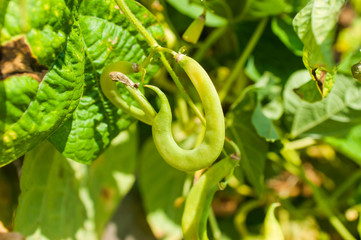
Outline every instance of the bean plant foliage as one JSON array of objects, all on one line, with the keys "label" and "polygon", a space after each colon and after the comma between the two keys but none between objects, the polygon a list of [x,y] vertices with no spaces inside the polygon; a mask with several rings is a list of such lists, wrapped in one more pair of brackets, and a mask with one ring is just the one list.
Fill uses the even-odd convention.
[{"label": "bean plant foliage", "polygon": [[[317,239],[360,239],[361,235],[361,30],[361,1],[354,0],[138,0],[0,0],[0,239],[128,239]],[[189,158],[196,161],[218,153],[218,158],[203,169],[182,171],[169,165],[174,154],[166,141],[160,147],[155,135],[163,133],[160,116],[165,103],[161,91],[169,101],[172,119],[171,134],[182,149],[194,149]],[[224,118],[208,119],[209,96],[222,104]],[[103,75],[113,63],[112,71],[121,72],[127,62],[133,68],[117,81],[111,76]],[[218,136],[208,128],[220,119],[226,135]],[[103,84],[104,79],[115,86],[117,97],[110,99]],[[206,139],[213,138],[225,143],[220,154]],[[202,67],[211,80],[209,84],[199,78]],[[209,85],[215,87],[218,97],[207,91]],[[206,155],[198,155],[196,150],[205,147]],[[137,111],[145,115],[144,121],[133,114]],[[123,107],[119,107],[114,99],[122,99]],[[187,63],[185,55],[193,60]],[[198,89],[198,83],[207,87]]]}]

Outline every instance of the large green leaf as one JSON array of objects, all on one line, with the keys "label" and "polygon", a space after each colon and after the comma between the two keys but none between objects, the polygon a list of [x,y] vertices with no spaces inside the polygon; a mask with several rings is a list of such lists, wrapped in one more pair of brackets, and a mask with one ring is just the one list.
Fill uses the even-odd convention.
[{"label": "large green leaf", "polygon": [[139,185],[144,207],[146,211],[149,224],[155,236],[159,238],[174,239],[179,239],[182,237],[181,222],[181,218],[183,210],[183,205],[175,206],[177,198],[182,197],[183,186],[186,178],[186,174],[169,166],[164,161],[158,153],[152,140],[148,140],[144,145],[141,153],[139,175]]},{"label": "large green leaf", "polygon": [[[345,1],[343,0],[327,0],[325,1],[311,0],[296,16],[293,21],[293,24],[296,32],[304,45],[303,54],[304,63],[310,72],[324,96],[327,96],[333,86],[334,80],[335,63],[333,56],[333,45],[337,26],[338,16]],[[319,69],[321,73],[319,74],[313,74],[314,69]]]},{"label": "large green leaf", "polygon": [[133,185],[135,178],[134,174],[136,163],[138,147],[138,140],[137,136],[136,125],[132,125],[128,131],[121,132],[117,137],[113,139],[109,147],[97,160],[93,162],[89,169],[89,185],[90,193],[94,203],[96,229],[99,236],[102,234],[107,223],[112,216],[119,203],[128,192]]},{"label": "large green leaf", "polygon": [[38,89],[39,83],[34,79],[28,76],[14,76],[6,79],[0,82],[0,134],[4,134],[5,130],[11,125],[19,120],[22,115],[29,106],[29,105],[34,99],[36,95]]},{"label": "large green leaf", "polygon": [[99,239],[107,223],[114,212],[119,202],[125,195],[133,184],[135,179],[133,174],[135,166],[136,146],[135,131],[121,133],[112,143],[111,147],[92,166],[84,165],[65,158],[49,143],[45,142],[26,154],[23,167],[20,186],[21,190],[20,200],[15,221],[15,230],[23,234],[29,240],[56,239]]},{"label": "large green leaf", "polygon": [[87,166],[72,161],[68,161],[60,154],[56,150],[51,144],[45,142],[26,154],[23,167],[20,185],[21,189],[21,193],[15,221],[15,231],[22,233],[28,239],[86,239],[96,239],[94,220],[94,212],[90,198],[89,189],[86,188]]},{"label": "large green leaf", "polygon": [[[6,128],[1,136],[0,143],[0,166],[8,163],[14,160],[33,148],[37,144],[43,141],[53,132],[76,107],[82,94],[84,63],[84,53],[81,42],[80,33],[80,29],[75,17],[71,33],[68,39],[66,48],[62,54],[60,54],[55,63],[46,75],[40,85],[35,97],[26,110],[17,121]],[[18,118],[21,115],[17,114]]]},{"label": "large green leaf", "polygon": [[355,79],[341,75],[336,76],[337,81],[331,93],[324,99],[320,102],[314,103],[308,103],[299,98],[293,90],[308,81],[311,81],[307,71],[300,71],[293,74],[285,86],[284,95],[284,102],[286,114],[286,118],[289,118],[288,121],[292,122],[291,136],[295,137],[301,134],[317,134],[323,136],[330,136],[344,133],[352,127],[360,123],[361,117],[361,86]]},{"label": "large green leaf", "polygon": [[256,89],[252,87],[246,90],[240,101],[235,103],[227,117],[229,121],[227,125],[226,135],[238,145],[241,151],[241,158],[240,165],[242,168],[245,176],[259,194],[263,193],[264,180],[264,169],[267,151],[268,151],[268,143],[261,137],[257,133],[252,123],[252,115],[257,105],[257,93]]},{"label": "large green leaf", "polygon": [[52,0],[28,0],[24,1],[20,0],[7,0],[1,2],[0,11],[0,43],[2,44],[16,38],[21,36],[25,36],[27,42],[30,46],[33,56],[35,56],[40,63],[48,67],[50,67],[66,43],[66,37],[70,32],[72,23],[71,18],[72,9],[76,7],[78,1]]},{"label": "large green leaf", "polygon": [[[129,115],[118,109],[108,101],[101,91],[99,84],[99,78],[104,68],[109,64],[120,60],[141,63],[145,58],[149,52],[149,47],[147,43],[124,16],[117,9],[114,1],[87,0],[89,1],[83,1],[79,10],[80,14],[80,25],[83,36],[83,41],[86,54],[85,81],[84,93],[77,109],[69,120],[51,136],[50,140],[56,147],[61,152],[67,157],[83,163],[90,163],[100,155],[109,145],[111,140],[122,130],[128,127],[130,123],[134,121]],[[133,1],[127,1],[129,8],[160,43],[163,37],[163,33],[162,29],[148,10]],[[147,83],[152,75],[157,71],[158,67],[157,63],[153,63],[147,69],[147,77],[144,83]],[[120,89],[125,99],[129,102],[134,102],[120,82]],[[133,80],[139,82],[140,80],[140,74],[134,76]]]}]

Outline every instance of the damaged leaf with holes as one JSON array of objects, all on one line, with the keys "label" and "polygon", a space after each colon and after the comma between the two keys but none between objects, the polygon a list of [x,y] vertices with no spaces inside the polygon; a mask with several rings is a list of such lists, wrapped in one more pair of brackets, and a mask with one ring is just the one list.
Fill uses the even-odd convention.
[{"label": "damaged leaf with holes", "polygon": [[303,52],[303,62],[315,82],[316,88],[308,89],[315,92],[318,88],[322,97],[326,97],[331,90],[335,80],[336,64],[334,57],[333,47],[335,40],[337,28],[338,17],[345,2],[344,0],[326,0],[326,1],[311,0],[307,4],[295,17],[293,21],[294,29],[304,45]]},{"label": "damaged leaf with holes", "polygon": [[[73,16],[74,23],[64,51],[59,56],[54,64],[44,77],[37,90],[34,97],[35,89],[34,82],[31,78],[27,80],[33,85],[32,91],[29,87],[29,96],[33,99],[27,98],[16,108],[12,108],[8,109],[7,106],[14,106],[14,100],[8,99],[5,91],[5,85],[12,86],[8,81],[15,81],[14,78],[8,78],[2,81],[2,97],[6,99],[1,108],[6,108],[3,114],[7,115],[5,119],[13,119],[14,122],[6,125],[2,124],[3,128],[1,133],[0,146],[0,166],[10,163],[23,155],[48,137],[69,115],[77,106],[81,97],[84,78],[83,74],[84,70],[84,53],[81,40],[80,28],[77,19],[76,11]],[[18,113],[14,113],[20,109],[24,109],[23,114]],[[14,90],[6,89],[12,92],[18,90],[16,85]]]}]

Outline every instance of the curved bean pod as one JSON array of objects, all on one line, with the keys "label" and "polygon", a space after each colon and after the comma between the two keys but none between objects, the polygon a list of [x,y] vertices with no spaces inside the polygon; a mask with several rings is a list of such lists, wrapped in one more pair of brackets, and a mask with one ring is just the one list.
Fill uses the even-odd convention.
[{"label": "curved bean pod", "polygon": [[207,239],[206,228],[207,219],[210,207],[214,194],[219,188],[219,183],[223,178],[227,177],[238,163],[239,162],[228,157],[223,159],[216,163],[212,166],[203,174],[192,188],[187,197],[183,214],[182,219],[182,224],[183,236],[185,240],[190,240]]},{"label": "curved bean pod", "polygon": [[[135,99],[141,107],[141,109],[130,104],[123,100],[118,90],[116,84],[116,80],[121,81],[121,78],[124,78],[124,74],[133,73],[132,63],[124,61],[112,63],[105,68],[100,78],[100,85],[102,90],[104,94],[112,104],[121,109],[135,118],[147,124],[152,125],[153,118],[157,114],[153,108],[144,97],[142,93],[133,86],[128,85],[124,82],[126,88]],[[113,79],[109,76],[111,72],[114,75]],[[118,73],[120,77],[115,74]]]},{"label": "curved bean pod", "polygon": [[182,36],[183,39],[188,42],[195,44],[197,43],[200,36],[203,30],[205,23],[205,14],[202,14],[194,20],[191,24],[186,30]]},{"label": "curved bean pod", "polygon": [[152,124],[152,132],[154,141],[158,151],[165,161],[172,166],[180,170],[188,172],[195,171],[206,167],[212,164],[220,154],[223,147],[225,135],[225,128],[223,112],[217,92],[213,84],[206,71],[193,59],[182,54],[178,54],[175,59],[187,74],[195,87],[201,99],[205,111],[206,127],[205,135],[201,144],[194,149],[186,150],[178,146],[173,137],[171,129],[172,116],[170,107],[166,96],[159,88],[152,86],[145,86],[155,91],[160,98],[161,102],[161,106],[159,112],[155,117]]}]

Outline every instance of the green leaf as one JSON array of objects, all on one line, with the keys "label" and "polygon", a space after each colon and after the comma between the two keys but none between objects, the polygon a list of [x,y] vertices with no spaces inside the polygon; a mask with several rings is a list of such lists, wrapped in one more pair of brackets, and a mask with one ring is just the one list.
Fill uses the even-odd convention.
[{"label": "green leaf", "polygon": [[269,208],[266,215],[265,220],[265,240],[284,240],[284,238],[282,230],[280,225],[274,213],[276,207],[277,207],[281,204],[277,203],[273,203]]},{"label": "green leaf", "polygon": [[[120,131],[125,129],[135,120],[113,105],[103,94],[100,88],[99,83],[100,76],[105,67],[112,62],[123,61],[127,61],[141,63],[149,53],[149,47],[145,39],[141,36],[124,16],[118,10],[114,1],[87,0],[82,2],[79,10],[80,14],[80,26],[83,36],[83,41],[86,55],[85,74],[85,85],[83,95],[77,109],[69,120],[51,136],[50,140],[63,155],[74,160],[84,163],[90,163],[100,155],[109,145],[111,141]],[[131,10],[153,36],[160,42],[164,35],[160,25],[147,9],[133,1],[127,1],[127,4]],[[147,69],[147,76],[144,83],[147,83],[152,75],[159,69],[159,62],[154,62]],[[119,89],[126,101],[135,104],[135,102],[130,96],[121,83],[119,83]],[[135,74],[131,77],[135,82],[141,82],[141,73]]]},{"label": "green leaf", "polygon": [[280,83],[280,79],[267,72],[266,72],[258,82],[248,89],[254,88],[257,93],[257,103],[254,109],[252,116],[252,122],[258,134],[263,137],[268,141],[274,141],[279,139],[279,136],[273,123],[273,120],[278,120],[281,116],[283,112],[282,104],[280,101],[281,88]]},{"label": "green leaf", "polygon": [[271,26],[273,31],[284,44],[287,48],[291,50],[294,54],[298,56],[302,56],[303,44],[298,37],[293,28],[292,23],[292,19],[290,16],[286,15],[279,15],[281,16],[273,17],[272,19]]},{"label": "green leaf", "polygon": [[[254,50],[252,51],[252,55],[246,65],[245,70],[246,74],[252,77],[252,80],[257,81],[262,77],[265,72],[271,72],[275,76],[281,78],[282,81],[286,81],[294,71],[304,68],[301,58],[297,56],[286,47],[281,41],[272,31],[271,27],[267,26]],[[247,37],[253,33],[255,27],[256,26],[249,22],[235,25],[235,31],[238,38],[239,46],[245,46],[249,40]],[[261,44],[266,43],[268,44]]]},{"label": "green leaf", "polygon": [[293,21],[294,29],[304,45],[303,56],[305,66],[306,66],[311,74],[316,69],[321,68],[324,72],[332,75],[329,78],[323,79],[317,82],[320,87],[320,81],[327,86],[327,90],[324,94],[323,86],[319,88],[325,97],[327,95],[332,87],[334,79],[335,63],[333,59],[333,45],[337,26],[338,16],[345,1],[343,0],[327,0],[325,1],[311,0],[296,16]]},{"label": "green leaf", "polygon": [[183,204],[177,204],[176,200],[182,197],[183,187],[186,178],[186,174],[169,166],[161,157],[158,153],[152,140],[150,138],[143,146],[140,158],[139,179],[139,185],[144,207],[147,214],[147,220],[154,234],[158,238],[177,239],[182,237],[181,222],[181,218],[183,211]]},{"label": "green leaf", "polygon": [[[195,19],[200,16],[203,12],[203,7],[200,3],[200,1],[199,0],[199,4],[186,0],[167,0],[167,2],[181,13],[193,19]],[[206,20],[205,25],[211,27],[219,27],[223,26],[227,24],[227,20],[224,18],[213,13],[209,11],[207,11],[206,16]]]},{"label": "green leaf", "polygon": [[0,139],[0,166],[7,164],[21,156],[47,138],[64,120],[76,107],[82,94],[84,63],[84,54],[81,43],[80,32],[78,22],[74,22],[72,31],[67,42],[67,46],[63,53],[58,57],[55,63],[46,75],[41,83],[34,99],[26,110],[17,121],[5,129]]},{"label": "green leaf", "polygon": [[14,230],[23,234],[29,240],[35,239],[39,240],[46,239],[96,239],[94,221],[94,212],[91,208],[93,204],[90,199],[89,189],[86,188],[87,166],[71,161],[66,160],[62,155],[58,153],[52,145],[47,142],[45,142],[26,154],[23,167],[20,186],[21,192],[18,209],[16,214]]},{"label": "green leaf", "polygon": [[137,140],[134,126],[130,132],[123,132],[115,138],[110,147],[100,158],[91,165],[84,165],[65,158],[49,143],[45,142],[26,154],[23,167],[20,186],[21,192],[15,223],[15,230],[23,234],[29,240],[56,239],[99,239],[103,232],[106,225],[119,203],[133,185],[135,178],[133,174],[135,166]]},{"label": "green leaf", "polygon": [[268,143],[256,133],[256,131],[252,123],[252,115],[257,104],[257,94],[255,89],[249,88],[245,92],[240,101],[234,104],[229,114],[227,114],[227,120],[230,120],[227,124],[226,136],[236,142],[241,151],[241,159],[240,163],[245,175],[248,180],[259,194],[263,193],[264,181],[264,169],[268,147]]},{"label": "green leaf", "polygon": [[88,178],[90,193],[94,203],[95,217],[95,225],[99,238],[102,234],[106,225],[114,213],[120,202],[130,190],[136,180],[134,174],[137,156],[138,146],[138,140],[136,128],[136,125],[131,125],[128,131],[121,132],[118,136],[113,139],[109,147],[97,160],[93,162],[89,169],[89,174]]},{"label": "green leaf", "polygon": [[338,16],[343,5],[345,1],[343,0],[328,0],[324,1],[312,0],[295,16],[293,23],[295,30],[302,41],[306,45],[311,45],[314,41],[318,46],[324,43],[330,35],[330,33],[333,33],[335,29],[334,28],[338,20]]},{"label": "green leaf", "polygon": [[6,228],[11,229],[13,226],[13,217],[18,203],[18,199],[20,192],[19,186],[18,171],[14,164],[10,164],[0,168],[0,194],[1,198],[0,205],[0,220]]},{"label": "green leaf", "polygon": [[6,129],[11,125],[19,120],[29,105],[34,99],[36,95],[38,89],[39,83],[34,79],[28,76],[14,76],[6,79],[0,82],[0,134],[4,134],[5,129]]},{"label": "green leaf", "polygon": [[258,135],[262,136],[263,137],[268,141],[274,141],[280,138],[275,128],[270,119],[266,117],[262,111],[262,107],[261,107],[260,103],[258,103],[252,115],[252,123],[255,127],[257,131]]},{"label": "green leaf", "polygon": [[334,148],[354,161],[356,163],[361,166],[361,125],[354,127],[348,134],[345,138],[327,137],[324,139],[327,143],[331,144]]},{"label": "green leaf", "polygon": [[247,0],[244,5],[241,15],[242,15],[242,20],[252,20],[274,15],[277,15],[283,12],[286,6],[287,6],[284,0],[266,0],[268,1],[260,0]]},{"label": "green leaf", "polygon": [[71,12],[76,6],[78,1],[52,0],[29,0],[25,1],[13,0],[7,0],[1,4],[0,13],[0,42],[1,44],[24,35],[28,44],[29,43],[32,53],[42,65],[50,67],[57,57],[57,56],[65,46],[67,36],[70,32],[73,21],[71,21]]},{"label": "green leaf", "polygon": [[331,93],[326,98],[319,102],[313,103],[306,102],[299,98],[293,90],[309,80],[309,76],[307,71],[300,71],[293,74],[285,86],[284,95],[284,101],[286,114],[286,118],[289,118],[288,121],[292,122],[291,136],[295,137],[301,134],[317,134],[323,136],[331,136],[337,134],[341,134],[358,124],[361,119],[361,86],[355,79],[341,75],[336,76],[337,80]]},{"label": "green leaf", "polygon": [[315,102],[320,101],[324,98],[323,97],[321,93],[313,81],[310,80],[298,88],[294,89],[294,92],[302,99],[306,101],[311,103]]}]

